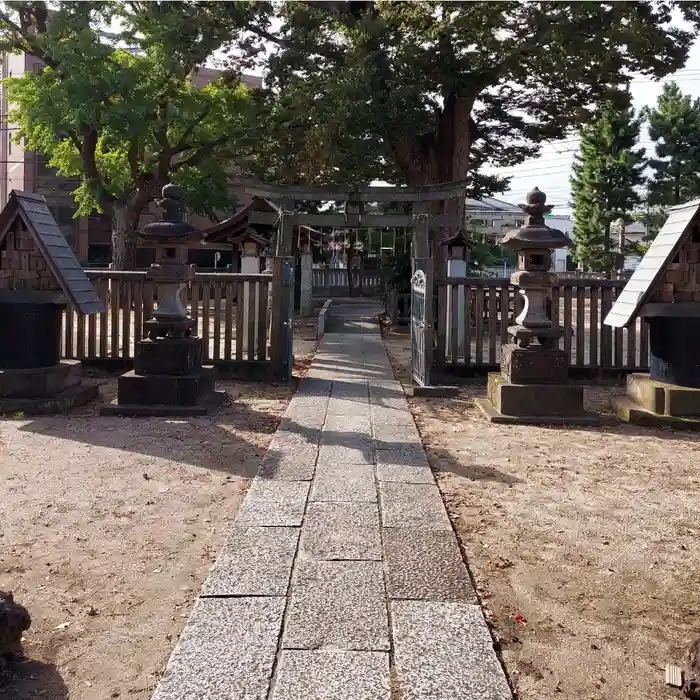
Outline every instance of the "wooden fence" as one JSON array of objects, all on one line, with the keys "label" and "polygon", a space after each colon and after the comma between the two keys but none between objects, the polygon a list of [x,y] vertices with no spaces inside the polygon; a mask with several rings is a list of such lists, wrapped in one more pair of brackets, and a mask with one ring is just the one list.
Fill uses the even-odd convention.
[{"label": "wooden fence", "polygon": [[[196,273],[195,278],[183,292],[183,303],[187,304],[190,315],[196,322],[196,333],[204,338],[204,362],[221,361],[269,361],[268,294],[274,277],[270,274]],[[146,271],[85,270],[104,303],[105,312],[86,317],[75,313],[69,308],[65,311],[62,338],[62,353],[65,358],[86,359],[132,359],[134,355],[134,343],[143,337],[143,322],[151,317],[155,306],[154,285],[146,279]]]},{"label": "wooden fence", "polygon": [[[464,278],[438,281],[435,286],[436,324],[434,362],[437,367],[461,367],[497,366],[500,362],[500,347],[509,341],[507,330],[522,307],[522,298],[507,279]],[[625,286],[625,280],[563,279],[552,291],[551,313],[554,324],[563,327],[564,333],[559,346],[568,354],[570,366],[580,368],[618,370],[647,370],[649,362],[649,343],[647,326],[640,318],[627,329],[615,329],[602,323],[617,296]]]},{"label": "wooden fence", "polygon": [[[347,296],[349,292],[347,268],[314,268],[312,272],[312,288],[314,296],[325,297]],[[381,275],[377,272],[364,272],[360,277],[360,270],[352,269],[353,289],[356,294],[363,296],[377,296],[381,293],[382,285]]]}]

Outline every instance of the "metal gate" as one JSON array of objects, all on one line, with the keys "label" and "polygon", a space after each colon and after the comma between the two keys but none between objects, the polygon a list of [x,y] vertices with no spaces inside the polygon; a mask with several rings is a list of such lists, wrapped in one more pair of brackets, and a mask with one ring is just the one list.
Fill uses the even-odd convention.
[{"label": "metal gate", "polygon": [[411,281],[411,318],[410,328],[411,338],[411,366],[413,383],[423,387],[429,384],[429,373],[430,353],[425,351],[430,348],[427,341],[429,334],[429,326],[427,297],[429,284],[425,272],[419,269],[413,274]]}]

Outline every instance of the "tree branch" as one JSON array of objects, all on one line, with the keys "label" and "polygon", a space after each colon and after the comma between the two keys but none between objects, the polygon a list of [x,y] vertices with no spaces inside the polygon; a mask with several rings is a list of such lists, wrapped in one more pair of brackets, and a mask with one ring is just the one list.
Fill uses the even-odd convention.
[{"label": "tree branch", "polygon": [[172,156],[190,149],[194,147],[186,142],[192,134],[197,125],[201,123],[211,111],[213,104],[209,103],[191,124],[186,128],[178,142],[172,149],[171,154]]},{"label": "tree branch", "polygon": [[171,172],[177,172],[185,167],[189,167],[201,163],[204,159],[212,154],[216,147],[224,144],[229,140],[229,136],[227,135],[202,143],[190,157],[176,163],[171,166]]},{"label": "tree branch", "polygon": [[[15,36],[10,38],[10,42],[13,47],[36,57],[43,61],[46,65],[54,69],[58,68],[58,63],[45,51],[38,46],[29,32],[29,28],[32,24],[27,24],[26,20],[22,23],[27,25],[26,27],[16,24],[6,12],[0,11],[0,23],[4,23],[11,29]],[[38,23],[41,21],[37,18]],[[45,22],[43,25],[45,30]]]}]

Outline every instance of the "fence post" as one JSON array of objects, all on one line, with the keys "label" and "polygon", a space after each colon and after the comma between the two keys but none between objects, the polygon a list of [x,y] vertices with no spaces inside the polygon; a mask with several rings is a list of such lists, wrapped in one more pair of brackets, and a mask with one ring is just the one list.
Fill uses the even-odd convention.
[{"label": "fence post", "polygon": [[292,368],[292,346],[294,313],[293,309],[294,299],[294,257],[276,257],[273,262],[270,343],[270,356],[275,376],[287,380],[291,378]]}]

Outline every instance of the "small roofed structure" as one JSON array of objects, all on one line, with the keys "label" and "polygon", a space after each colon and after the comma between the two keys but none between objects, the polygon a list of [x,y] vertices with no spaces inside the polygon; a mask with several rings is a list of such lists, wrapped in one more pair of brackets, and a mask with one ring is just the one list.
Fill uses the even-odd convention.
[{"label": "small roofed structure", "polygon": [[3,341],[0,345],[0,412],[53,413],[67,410],[97,396],[97,386],[82,386],[82,362],[75,360],[61,360],[61,337],[64,309],[67,302],[78,314],[102,313],[104,306],[51,213],[43,196],[13,190],[0,215],[0,334]]},{"label": "small roofed structure", "polygon": [[[234,272],[240,272],[240,244],[243,236],[253,233],[265,242],[260,245],[261,250],[267,249],[273,237],[274,226],[268,223],[261,223],[256,220],[255,213],[278,215],[280,211],[279,206],[264,197],[255,197],[251,203],[232,216],[202,231],[201,236],[204,245],[222,244],[231,245],[234,253]],[[324,237],[321,232],[308,226],[301,225],[296,227],[294,241],[301,250],[307,245],[321,246]]]},{"label": "small roofed structure", "polygon": [[51,291],[61,291],[76,312],[90,314],[104,311],[103,304],[50,211],[42,195],[11,190],[8,202],[0,214],[0,289]]},{"label": "small roofed structure", "polygon": [[668,218],[604,320],[604,324],[619,328],[627,327],[640,318],[649,325],[649,374],[632,374],[627,377],[627,395],[612,399],[618,416],[631,422],[686,425],[696,422],[700,428],[700,285],[700,198],[672,208]]}]

